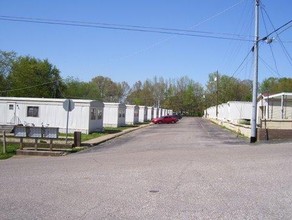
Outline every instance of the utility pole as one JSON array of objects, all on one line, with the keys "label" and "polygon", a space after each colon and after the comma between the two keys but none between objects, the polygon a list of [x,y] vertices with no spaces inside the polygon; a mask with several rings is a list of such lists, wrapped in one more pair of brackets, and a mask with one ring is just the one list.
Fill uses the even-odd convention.
[{"label": "utility pole", "polygon": [[252,111],[251,128],[251,132],[250,143],[255,143],[257,139],[257,128],[256,124],[257,114],[257,107],[258,81],[258,60],[259,46],[258,48],[259,40],[259,10],[260,0],[255,0],[255,41],[253,49],[254,55],[254,69],[253,84],[252,103]]},{"label": "utility pole", "polygon": [[216,76],[217,80],[216,81],[216,117],[218,120],[218,111],[219,97],[219,76],[218,71],[217,69]]},{"label": "utility pole", "polygon": [[216,78],[215,76],[214,80],[216,83],[216,119],[218,119],[218,109],[219,95],[219,78],[218,69],[216,72]]},{"label": "utility pole", "polygon": [[53,87],[53,98],[57,98],[57,93],[59,86],[59,81],[57,80],[55,80]]}]

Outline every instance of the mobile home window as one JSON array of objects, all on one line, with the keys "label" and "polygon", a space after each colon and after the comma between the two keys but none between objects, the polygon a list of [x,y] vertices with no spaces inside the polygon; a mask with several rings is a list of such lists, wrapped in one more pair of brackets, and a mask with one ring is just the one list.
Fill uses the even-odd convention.
[{"label": "mobile home window", "polygon": [[125,116],[125,112],[121,111],[120,113],[119,111],[119,118],[124,118]]},{"label": "mobile home window", "polygon": [[14,110],[14,105],[13,104],[9,104],[9,110]]},{"label": "mobile home window", "polygon": [[98,119],[102,119],[103,115],[103,111],[102,110],[98,110]]},{"label": "mobile home window", "polygon": [[28,106],[27,109],[27,117],[38,117],[39,115],[39,107],[37,106]]},{"label": "mobile home window", "polygon": [[91,108],[90,117],[91,120],[96,120],[97,116],[96,108]]}]

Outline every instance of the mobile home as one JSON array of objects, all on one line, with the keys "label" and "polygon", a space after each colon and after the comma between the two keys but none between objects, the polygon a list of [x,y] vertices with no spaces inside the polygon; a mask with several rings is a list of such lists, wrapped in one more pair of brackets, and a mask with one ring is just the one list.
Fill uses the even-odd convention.
[{"label": "mobile home", "polygon": [[104,115],[103,113],[104,118],[103,119],[104,127],[118,127],[125,126],[126,106],[125,104],[117,103],[104,103]]},{"label": "mobile home", "polygon": [[147,121],[147,116],[148,110],[146,106],[139,106],[139,122],[143,123],[143,122]]},{"label": "mobile home", "polygon": [[236,101],[229,101],[228,103],[227,101],[228,109],[228,121],[235,123],[239,123],[241,119],[242,120],[251,120],[252,112],[252,102]]},{"label": "mobile home", "polygon": [[159,117],[158,114],[158,109],[159,108],[155,107],[153,109],[153,118],[155,118]]},{"label": "mobile home", "polygon": [[[238,123],[242,120],[250,120],[251,118],[252,104],[251,102],[233,101],[229,101],[229,102],[221,104],[217,106],[213,106],[208,108],[204,112],[205,117],[213,119],[216,119],[220,121],[227,121],[233,123]],[[218,110],[218,114],[216,114],[217,109]]]},{"label": "mobile home", "polygon": [[257,108],[258,113],[257,122],[261,127],[277,129],[291,129],[292,127],[292,93],[288,93],[285,92],[271,95],[265,94],[261,94],[258,98],[258,110]]},{"label": "mobile home", "polygon": [[60,132],[66,132],[67,120],[68,117],[68,131],[71,133],[75,131],[80,131],[83,133],[90,133],[94,131],[101,131],[103,128],[103,103],[98,101],[90,100],[84,100],[74,99],[69,102],[72,103],[71,111],[66,111],[64,107],[64,103],[67,99],[39,98],[31,98],[9,97],[0,97],[0,109],[1,113],[0,118],[0,124],[7,125],[16,125],[21,124],[27,126],[41,126],[58,127]]},{"label": "mobile home", "polygon": [[126,105],[126,124],[131,125],[138,123],[139,119],[139,106],[135,105]]},{"label": "mobile home", "polygon": [[154,110],[153,107],[148,106],[147,109],[147,120],[150,121],[153,119]]}]

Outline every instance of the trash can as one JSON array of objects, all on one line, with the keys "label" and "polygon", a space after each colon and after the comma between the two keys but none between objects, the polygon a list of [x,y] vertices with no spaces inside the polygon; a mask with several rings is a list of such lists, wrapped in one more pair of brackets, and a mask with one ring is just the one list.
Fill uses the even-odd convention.
[{"label": "trash can", "polygon": [[74,146],[77,147],[81,146],[81,132],[77,131],[75,131],[74,134]]}]

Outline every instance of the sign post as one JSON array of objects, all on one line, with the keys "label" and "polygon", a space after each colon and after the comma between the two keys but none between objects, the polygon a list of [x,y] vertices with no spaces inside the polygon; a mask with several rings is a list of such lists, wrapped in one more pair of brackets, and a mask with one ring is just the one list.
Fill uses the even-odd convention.
[{"label": "sign post", "polygon": [[69,117],[69,112],[73,110],[75,106],[73,100],[69,99],[66,99],[63,103],[63,108],[67,111],[67,115],[66,128],[66,145],[67,143],[68,137],[68,133]]},{"label": "sign post", "polygon": [[3,131],[3,154],[6,154],[6,133],[7,132]]}]

